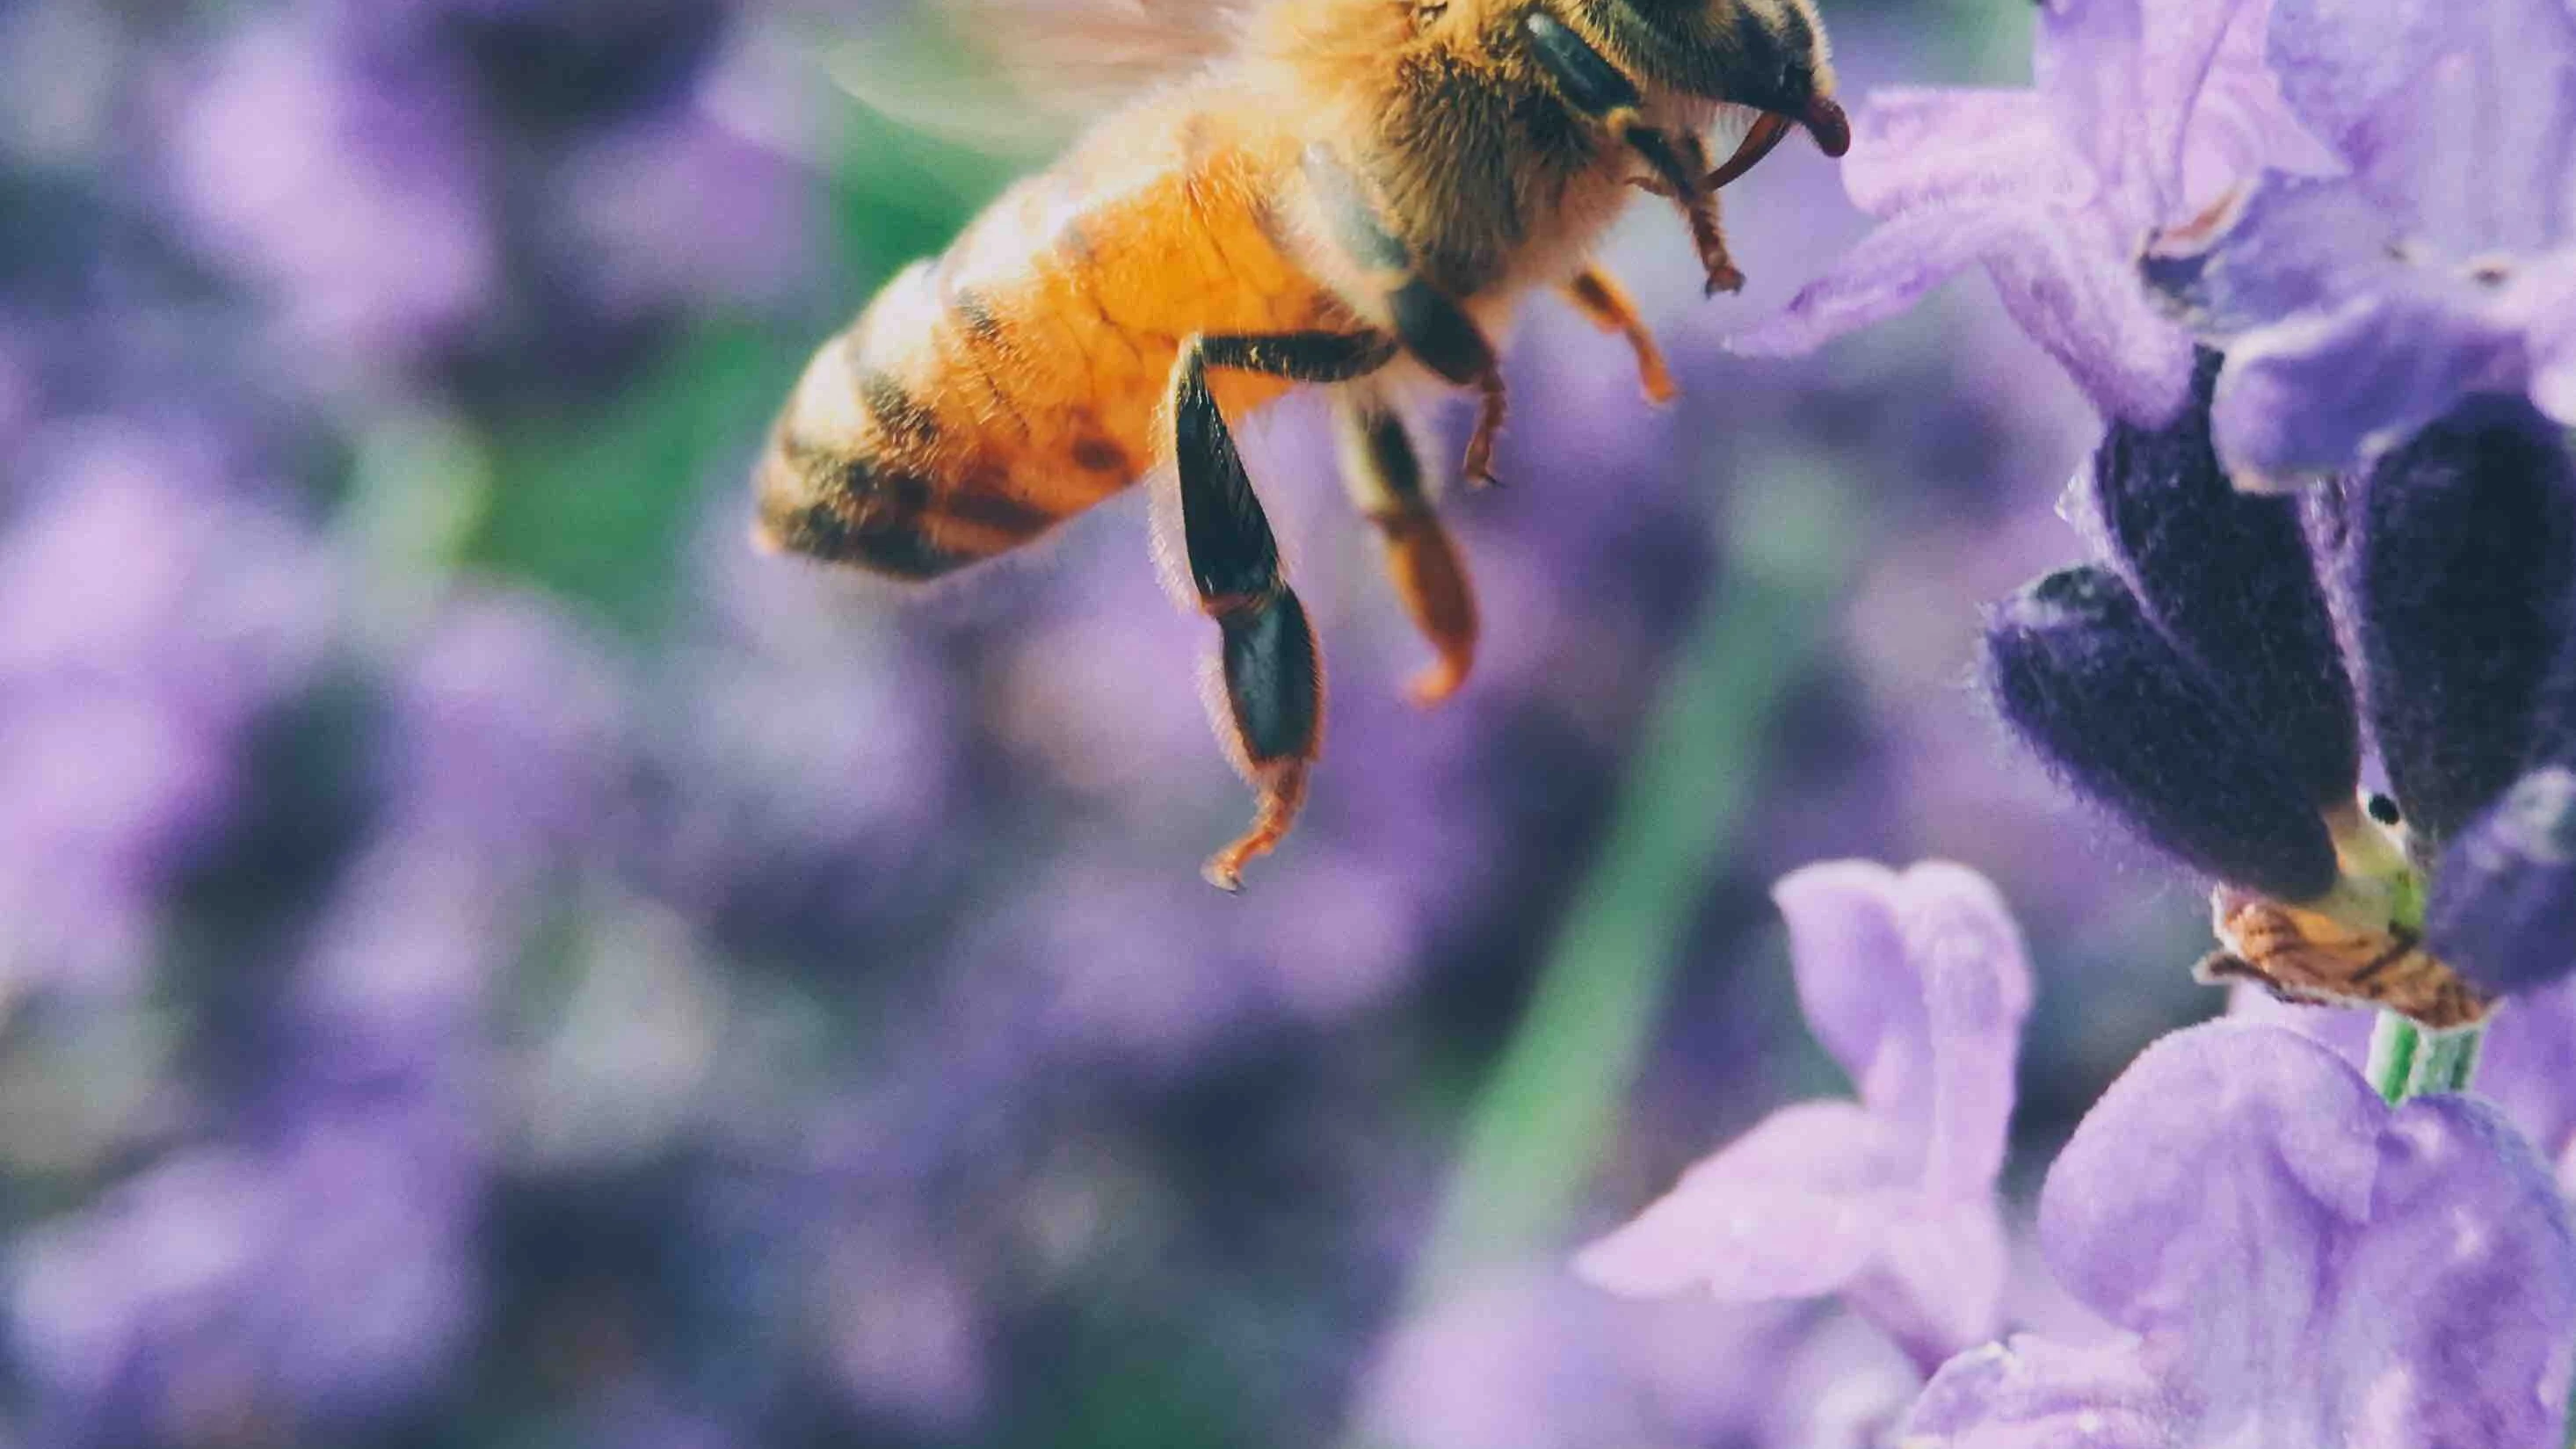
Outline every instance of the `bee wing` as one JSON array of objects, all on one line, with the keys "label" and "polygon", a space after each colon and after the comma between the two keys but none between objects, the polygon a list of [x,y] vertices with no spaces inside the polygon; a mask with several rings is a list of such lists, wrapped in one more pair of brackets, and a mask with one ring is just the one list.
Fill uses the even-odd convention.
[{"label": "bee wing", "polygon": [[1245,15],[1259,0],[898,0],[862,33],[835,37],[824,51],[833,80],[869,107],[917,129],[991,149],[1038,152],[1062,145],[1069,125],[1077,124],[1167,80],[1202,68],[1231,49]]}]

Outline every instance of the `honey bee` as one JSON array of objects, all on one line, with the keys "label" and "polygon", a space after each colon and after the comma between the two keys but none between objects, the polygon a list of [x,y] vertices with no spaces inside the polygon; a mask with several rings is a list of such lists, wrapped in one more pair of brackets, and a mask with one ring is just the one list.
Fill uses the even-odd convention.
[{"label": "honey bee", "polygon": [[[1425,704],[1450,695],[1469,674],[1479,625],[1469,577],[1438,519],[1397,400],[1426,385],[1469,390],[1482,402],[1461,472],[1483,482],[1507,400],[1491,339],[1524,294],[1551,288],[1633,348],[1647,395],[1668,400],[1673,383],[1630,299],[1588,256],[1639,189],[1665,197],[1683,216],[1712,294],[1742,286],[1720,227],[1717,194],[1800,125],[1829,157],[1848,149],[1823,28],[1810,0],[1259,0],[1238,11],[1212,5],[1184,54],[1205,57],[1103,117],[1059,162],[1006,190],[939,258],[906,268],[813,357],[783,408],[756,474],[756,543],[908,580],[928,580],[1028,543],[1065,519],[1151,476],[1159,551],[1175,594],[1218,626],[1208,705],[1220,741],[1257,796],[1251,827],[1207,861],[1205,876],[1226,890],[1291,828],[1318,750],[1323,689],[1317,646],[1228,423],[1301,384],[1331,388],[1349,496],[1378,532],[1397,592],[1436,656],[1411,690]],[[1706,138],[1729,116],[1745,125],[1731,159],[1713,166]]]},{"label": "honey bee", "polygon": [[2425,948],[2419,931],[2425,890],[2413,847],[2393,799],[2375,794],[2325,815],[2337,856],[2338,880],[2326,896],[2289,904],[2248,889],[2222,885],[2212,893],[2212,928],[2222,947],[2195,965],[2197,979],[2209,984],[2252,983],[2280,1000],[2297,1004],[2377,1007],[2439,1032],[2474,1025],[2485,1018],[2495,1003]]}]

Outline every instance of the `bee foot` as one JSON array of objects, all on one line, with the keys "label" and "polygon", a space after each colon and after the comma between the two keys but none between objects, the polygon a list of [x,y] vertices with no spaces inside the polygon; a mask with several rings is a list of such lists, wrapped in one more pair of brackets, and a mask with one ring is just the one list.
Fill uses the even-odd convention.
[{"label": "bee foot", "polygon": [[1730,263],[1721,261],[1708,269],[1705,295],[1713,297],[1722,293],[1731,294],[1739,292],[1745,284],[1746,279],[1743,273]]},{"label": "bee foot", "polygon": [[1203,878],[1215,887],[1230,894],[1239,894],[1243,888],[1242,871],[1251,860],[1271,852],[1289,831],[1304,800],[1308,760],[1290,759],[1255,768],[1258,773],[1269,777],[1262,783],[1253,822],[1245,834],[1210,857],[1202,869]]},{"label": "bee foot", "polygon": [[1454,658],[1443,658],[1419,672],[1408,682],[1405,693],[1409,701],[1417,707],[1430,708],[1445,702],[1463,685],[1468,671],[1464,661]]}]

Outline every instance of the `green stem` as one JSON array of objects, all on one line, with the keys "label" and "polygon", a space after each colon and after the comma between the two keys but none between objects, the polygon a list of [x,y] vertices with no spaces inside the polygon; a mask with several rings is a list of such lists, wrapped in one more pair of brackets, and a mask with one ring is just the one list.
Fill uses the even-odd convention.
[{"label": "green stem", "polygon": [[2485,1024],[2429,1034],[2407,1018],[2384,1011],[2375,1025],[2367,1072],[2374,1087],[2392,1105],[2417,1096],[2466,1091],[2473,1079],[2485,1028]]},{"label": "green stem", "polygon": [[2485,1029],[2482,1025],[2426,1035],[2409,1086],[2408,1096],[2467,1091],[2473,1078]]},{"label": "green stem", "polygon": [[1824,479],[1780,478],[1754,504],[1796,509],[1801,516],[1737,522],[1728,532],[1739,541],[1637,744],[1604,847],[1542,963],[1529,1005],[1470,1109],[1460,1153],[1411,1289],[1417,1308],[1484,1270],[1562,1248],[1581,1193],[1611,1138],[1675,965],[1675,951],[1712,873],[1734,843],[1758,772],[1752,765],[1781,696],[1831,616],[1831,603],[1845,570],[1842,530],[1832,521],[1836,492]]},{"label": "green stem", "polygon": [[2382,1011],[2378,1016],[2371,1039],[2367,1071],[2370,1081],[2386,1101],[2394,1105],[2408,1098],[2423,1040],[2421,1030],[2410,1020],[2393,1012]]}]

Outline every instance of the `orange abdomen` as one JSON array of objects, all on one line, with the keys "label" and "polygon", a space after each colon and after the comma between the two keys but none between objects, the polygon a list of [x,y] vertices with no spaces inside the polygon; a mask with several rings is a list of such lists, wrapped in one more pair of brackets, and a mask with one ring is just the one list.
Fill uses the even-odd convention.
[{"label": "orange abdomen", "polygon": [[[782,417],[762,478],[762,529],[777,544],[905,577],[928,577],[1007,550],[1133,483],[1155,462],[1155,421],[1180,343],[1189,335],[1352,329],[1356,319],[1281,250],[1271,219],[1282,183],[1294,173],[1293,147],[1253,142],[1182,95],[1113,119],[1060,164],[1009,189],[936,261],[907,268],[876,297],[851,329],[824,345]],[[1227,374],[1213,383],[1229,412],[1260,405],[1286,388],[1272,379]]]}]

